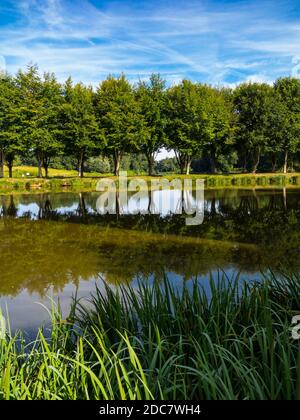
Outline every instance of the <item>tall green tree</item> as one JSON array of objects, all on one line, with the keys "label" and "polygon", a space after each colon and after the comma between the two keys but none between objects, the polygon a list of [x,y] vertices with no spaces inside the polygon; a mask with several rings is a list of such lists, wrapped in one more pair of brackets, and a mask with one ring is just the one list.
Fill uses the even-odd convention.
[{"label": "tall green tree", "polygon": [[59,125],[59,117],[63,101],[62,94],[62,86],[57,81],[54,74],[45,73],[43,83],[43,115],[44,127],[47,131],[48,136],[45,135],[45,138],[43,142],[39,144],[39,147],[36,147],[36,153],[40,153],[42,155],[43,165],[46,177],[48,177],[48,171],[51,161],[56,157],[62,155],[63,151],[63,144],[61,141],[61,128]]},{"label": "tall green tree", "polygon": [[48,168],[50,159],[60,153],[62,146],[58,138],[59,134],[58,125],[58,115],[62,98],[60,85],[56,80],[54,75],[45,73],[42,79],[40,75],[37,66],[29,66],[26,72],[19,71],[16,77],[15,81],[19,91],[21,122],[24,140],[27,144],[27,149],[33,152],[38,162],[38,177],[43,177],[42,170],[44,168],[48,176]]},{"label": "tall green tree", "polygon": [[13,78],[8,75],[1,75],[0,80],[0,178],[4,176],[4,162],[8,167],[10,179],[12,177],[13,163],[15,158],[18,153],[24,152],[24,147],[21,141],[21,129],[19,107],[19,98],[18,91],[14,82]]},{"label": "tall green tree", "polygon": [[65,150],[67,154],[75,157],[78,163],[78,173],[80,177],[84,177],[84,166],[87,158],[94,155],[96,151],[100,149],[101,146],[98,127],[94,111],[93,102],[93,91],[91,87],[86,87],[80,83],[73,85],[71,79],[68,79],[64,86],[64,102],[61,108],[59,123],[61,138],[65,146]]},{"label": "tall green tree", "polygon": [[234,127],[234,115],[232,111],[232,103],[228,92],[221,89],[217,89],[206,85],[199,85],[199,92],[201,104],[201,120],[200,124],[201,128],[201,136],[204,152],[210,160],[211,172],[215,173],[220,162],[223,161],[225,156],[229,156],[232,152]]},{"label": "tall green tree", "polygon": [[143,141],[141,145],[141,150],[146,156],[148,163],[148,172],[150,176],[152,175],[156,157],[158,152],[164,145],[166,141],[165,129],[166,125],[165,104],[166,100],[165,93],[165,81],[161,78],[159,74],[152,74],[149,83],[144,82],[140,82],[137,89],[137,96],[140,106],[140,110],[145,121],[143,132]]},{"label": "tall green tree", "polygon": [[[272,172],[276,171],[279,164],[282,160],[282,156],[287,156],[285,151],[287,144],[287,139],[289,138],[290,120],[290,112],[286,103],[282,99],[278,92],[274,89],[273,93],[272,102],[272,111],[269,115],[268,122],[266,151],[270,159]],[[287,164],[287,158],[286,161]]]},{"label": "tall green tree", "polygon": [[278,95],[278,100],[281,111],[282,120],[280,129],[281,137],[279,140],[284,157],[283,172],[287,174],[288,166],[288,161],[289,155],[295,154],[299,146],[300,140],[300,81],[299,79],[287,77],[278,79],[275,83],[275,90]]},{"label": "tall green tree", "polygon": [[183,80],[180,84],[169,88],[167,92],[167,116],[168,120],[166,130],[168,139],[167,144],[168,148],[174,150],[175,154],[181,173],[189,174],[191,162],[193,158],[198,156],[202,149],[203,132],[201,122],[203,112],[201,99],[197,85],[187,80]]},{"label": "tall green tree", "polygon": [[139,109],[139,105],[132,87],[123,74],[117,78],[110,76],[100,84],[97,90],[95,98],[95,106],[98,124],[105,142],[105,151],[107,155],[112,157],[114,164],[114,174],[119,175],[121,160],[125,153],[140,151],[140,146],[145,136],[145,122]]},{"label": "tall green tree", "polygon": [[267,84],[263,83],[244,83],[237,88],[234,95],[234,99],[235,113],[237,117],[237,147],[246,164],[249,157],[251,157],[252,163],[252,172],[255,173],[257,171],[261,156],[266,151],[268,139],[268,132],[270,115],[272,112],[272,102],[273,88]]}]

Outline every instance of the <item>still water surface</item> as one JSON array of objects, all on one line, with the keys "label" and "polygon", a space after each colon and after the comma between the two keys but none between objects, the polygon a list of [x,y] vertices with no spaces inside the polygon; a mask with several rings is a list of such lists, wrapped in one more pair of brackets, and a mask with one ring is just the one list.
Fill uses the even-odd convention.
[{"label": "still water surface", "polygon": [[[0,306],[4,312],[7,307],[12,329],[21,328],[29,332],[48,319],[47,313],[40,303],[49,305],[49,297],[59,298],[63,312],[67,313],[72,295],[78,287],[79,297],[88,297],[95,288],[95,282],[101,289],[104,279],[113,285],[130,282],[134,284],[141,278],[148,282],[160,281],[165,273],[177,285],[196,278],[205,286],[210,275],[216,276],[220,269],[230,276],[236,272],[241,272],[241,277],[246,280],[259,279],[261,271],[300,271],[300,190],[249,190],[205,190],[204,210],[204,223],[198,226],[185,226],[186,214],[175,214],[181,200],[188,199],[179,191],[158,191],[138,204],[132,196],[118,214],[104,214],[99,207],[99,193],[64,193],[0,196]],[[135,209],[149,209],[156,214],[133,214]],[[195,204],[195,195],[188,198]]]}]

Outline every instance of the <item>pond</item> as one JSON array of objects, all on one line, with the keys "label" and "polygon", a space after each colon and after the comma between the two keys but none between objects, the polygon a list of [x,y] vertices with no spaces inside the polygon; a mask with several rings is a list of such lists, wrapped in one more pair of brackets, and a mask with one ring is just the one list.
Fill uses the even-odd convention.
[{"label": "pond", "polygon": [[[95,282],[101,289],[104,279],[113,286],[130,282],[134,284],[140,279],[149,282],[162,280],[165,274],[176,284],[195,279],[205,285],[211,276],[216,277],[221,269],[229,276],[241,272],[241,278],[248,281],[261,278],[261,273],[270,269],[276,272],[300,271],[299,255],[300,245],[300,190],[294,189],[225,189],[221,190],[206,190],[201,205],[204,211],[204,219],[202,224],[191,226],[186,225],[186,214],[177,214],[178,203],[185,199],[180,190],[164,191],[155,191],[139,203],[129,194],[127,204],[115,214],[105,214],[101,206],[100,193],[65,193],[10,195],[0,196],[0,305],[3,312],[8,312],[12,329],[22,329],[30,333],[49,318],[43,305],[50,306],[50,298],[59,299],[63,313],[67,313],[72,295],[77,289],[78,297],[88,297],[95,288]],[[151,214],[137,214],[136,209],[151,209]],[[197,204],[195,196],[191,193],[190,200]]]}]

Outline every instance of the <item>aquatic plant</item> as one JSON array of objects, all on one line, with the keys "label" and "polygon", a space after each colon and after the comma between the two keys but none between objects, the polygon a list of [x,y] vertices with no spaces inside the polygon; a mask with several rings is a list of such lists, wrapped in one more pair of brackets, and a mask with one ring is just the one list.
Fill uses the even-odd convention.
[{"label": "aquatic plant", "polygon": [[34,343],[27,343],[22,333],[8,334],[6,339],[0,341],[0,399],[214,399],[300,399],[300,342],[291,338],[291,318],[300,311],[300,277],[295,275],[275,277],[272,273],[257,283],[249,284],[241,280],[238,275],[230,279],[220,273],[217,281],[210,280],[210,287],[205,289],[197,282],[183,283],[182,288],[175,288],[167,278],[161,283],[148,284],[142,281],[135,286],[129,286],[97,288],[89,303],[80,302],[75,298],[68,318],[63,321],[58,307],[52,311],[52,328],[50,336],[41,328]]}]

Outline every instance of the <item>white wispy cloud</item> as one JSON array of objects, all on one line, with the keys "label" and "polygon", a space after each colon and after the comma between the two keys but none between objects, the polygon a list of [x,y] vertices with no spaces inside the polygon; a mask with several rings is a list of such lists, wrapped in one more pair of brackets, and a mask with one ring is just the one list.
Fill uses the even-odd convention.
[{"label": "white wispy cloud", "polygon": [[171,84],[185,77],[210,83],[233,84],[245,80],[260,80],[268,82],[279,76],[286,74],[297,73],[300,54],[299,38],[300,32],[300,23],[297,18],[285,17],[281,10],[286,10],[287,2],[279,2],[271,10],[269,1],[252,2],[242,2],[224,3],[216,0],[212,2],[193,1],[185,3],[180,1],[168,2],[144,2],[143,7],[129,1],[121,2],[102,2],[83,0],[23,0],[8,3],[15,12],[15,20],[0,24],[0,53],[5,59],[8,71],[13,72],[31,62],[37,63],[43,71],[54,71],[62,81],[70,74],[74,79],[96,84],[109,73],[117,74],[124,71],[132,81],[147,77],[153,72],[160,72]]}]

